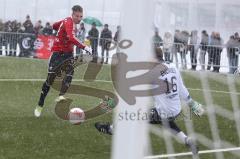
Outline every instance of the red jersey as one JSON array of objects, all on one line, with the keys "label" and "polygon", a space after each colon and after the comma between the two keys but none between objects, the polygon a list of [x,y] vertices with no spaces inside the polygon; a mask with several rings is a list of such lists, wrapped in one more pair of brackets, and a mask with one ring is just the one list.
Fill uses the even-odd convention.
[{"label": "red jersey", "polygon": [[53,29],[57,31],[57,34],[53,44],[53,46],[51,50],[52,52],[69,53],[73,53],[73,46],[75,45],[80,48],[83,49],[85,48],[85,44],[84,46],[75,36],[75,25],[71,17],[68,17],[63,20],[60,21],[53,24]]}]

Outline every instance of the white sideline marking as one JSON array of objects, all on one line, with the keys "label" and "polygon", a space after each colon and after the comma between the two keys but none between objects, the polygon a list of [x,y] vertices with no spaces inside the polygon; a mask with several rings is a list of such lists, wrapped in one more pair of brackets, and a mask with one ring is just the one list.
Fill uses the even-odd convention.
[{"label": "white sideline marking", "polygon": [[[47,79],[0,79],[0,82],[25,82],[23,81],[32,82],[44,81]],[[112,83],[112,81],[100,80],[96,80],[90,81],[92,80],[87,81],[89,80],[77,79],[73,79],[73,81],[78,82],[84,82],[82,81],[89,82],[103,82]],[[233,94],[240,95],[240,92],[230,92],[226,91],[210,90],[204,90],[206,91],[218,93]],[[188,88],[189,90],[198,91],[203,91],[203,89],[193,88]]]},{"label": "white sideline marking", "polygon": [[[165,158],[172,157],[187,156],[191,156],[192,154],[192,152],[187,152],[183,153],[171,154],[158,155],[152,156],[147,156],[143,158],[145,159],[154,159]],[[233,148],[227,148],[223,149],[207,150],[199,151],[199,154],[205,154],[218,152],[222,152],[235,151],[240,151],[240,147],[237,147]]]},{"label": "white sideline marking", "polygon": [[[232,94],[240,95],[240,92],[233,92],[223,91],[213,90],[209,90],[205,89],[205,91],[213,92],[218,93]],[[203,91],[203,89],[189,88],[187,88],[187,89],[195,91]]]}]

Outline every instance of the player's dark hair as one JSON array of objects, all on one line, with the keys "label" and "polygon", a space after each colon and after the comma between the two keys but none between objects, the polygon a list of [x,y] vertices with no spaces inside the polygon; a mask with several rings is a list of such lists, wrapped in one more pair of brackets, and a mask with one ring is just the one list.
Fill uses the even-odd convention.
[{"label": "player's dark hair", "polygon": [[72,8],[72,11],[75,12],[83,12],[83,8],[82,7],[78,5],[74,5]]}]

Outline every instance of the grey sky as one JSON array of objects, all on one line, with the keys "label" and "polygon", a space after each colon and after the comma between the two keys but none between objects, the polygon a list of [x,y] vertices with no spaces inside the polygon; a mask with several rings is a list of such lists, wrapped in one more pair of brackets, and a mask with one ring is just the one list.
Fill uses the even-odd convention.
[{"label": "grey sky", "polygon": [[83,6],[84,10],[84,15],[87,16],[87,15],[94,16],[98,18],[105,23],[109,23],[110,25],[119,24],[120,9],[120,5],[121,1],[117,0],[0,0],[0,19],[7,20],[12,20],[16,19],[19,21],[24,21],[27,14],[29,14],[34,22],[40,19],[45,23],[47,21],[53,22],[63,18],[64,17],[69,16],[72,6],[76,4]]},{"label": "grey sky", "polygon": [[[216,31],[223,32],[224,36],[228,37],[228,35],[236,31],[240,31],[240,12],[238,11],[240,7],[240,0],[166,0],[157,0],[158,4],[156,11],[155,25],[159,26],[161,33],[168,31],[173,31],[176,29],[185,29],[189,30],[196,29],[200,30],[205,29],[209,31]],[[27,14],[31,16],[33,23],[40,19],[43,21],[43,25],[46,21],[53,22],[63,18],[64,17],[69,16],[72,6],[76,4],[82,5],[84,9],[84,16],[93,16],[99,18],[104,23],[109,23],[110,29],[114,29],[120,22],[122,0],[0,0],[0,19],[7,20],[13,20],[24,21]],[[127,6],[135,10],[138,4],[134,6]],[[147,14],[149,12],[142,10]],[[135,18],[141,18],[140,16]],[[140,4],[141,0],[139,0]]]}]

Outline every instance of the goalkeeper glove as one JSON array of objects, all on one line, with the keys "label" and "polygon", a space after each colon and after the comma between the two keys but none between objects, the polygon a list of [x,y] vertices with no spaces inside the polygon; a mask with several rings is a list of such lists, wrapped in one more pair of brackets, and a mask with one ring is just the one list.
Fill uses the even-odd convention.
[{"label": "goalkeeper glove", "polygon": [[194,114],[198,116],[202,116],[204,112],[204,109],[203,109],[201,104],[191,99],[189,103],[188,101],[189,108],[190,107]]}]

